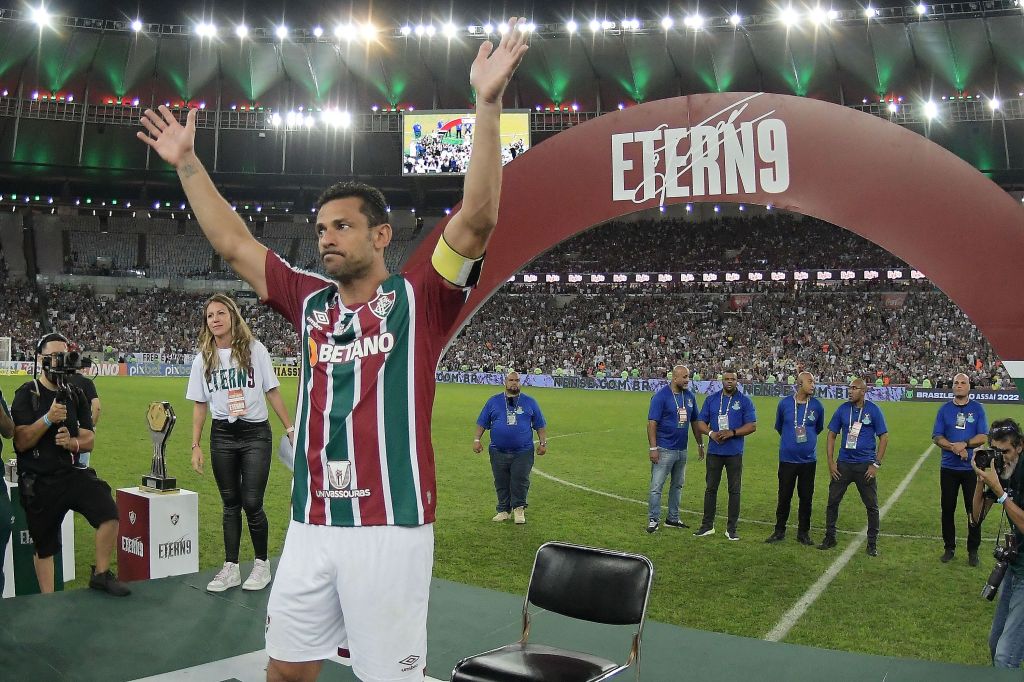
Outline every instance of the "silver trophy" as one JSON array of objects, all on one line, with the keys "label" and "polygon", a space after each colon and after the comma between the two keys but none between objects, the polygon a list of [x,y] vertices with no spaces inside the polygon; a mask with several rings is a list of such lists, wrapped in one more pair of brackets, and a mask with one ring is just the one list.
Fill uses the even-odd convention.
[{"label": "silver trophy", "polygon": [[147,420],[153,445],[153,452],[150,473],[142,477],[142,488],[158,492],[172,492],[177,490],[175,478],[167,476],[165,457],[166,444],[176,421],[174,410],[168,402],[152,402],[149,406],[147,413]]}]

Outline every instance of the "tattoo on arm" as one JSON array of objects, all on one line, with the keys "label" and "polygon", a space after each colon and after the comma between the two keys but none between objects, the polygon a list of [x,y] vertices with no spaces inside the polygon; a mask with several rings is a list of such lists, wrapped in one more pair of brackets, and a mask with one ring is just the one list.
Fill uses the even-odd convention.
[{"label": "tattoo on arm", "polygon": [[191,177],[197,173],[197,171],[194,166],[190,163],[186,163],[180,168],[180,172],[183,177],[187,178]]}]

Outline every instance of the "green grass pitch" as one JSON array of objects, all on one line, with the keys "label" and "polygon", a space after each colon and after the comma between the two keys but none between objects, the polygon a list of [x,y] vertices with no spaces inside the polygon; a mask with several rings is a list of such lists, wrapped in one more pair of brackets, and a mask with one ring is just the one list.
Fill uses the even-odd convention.
[{"label": "green grass pitch", "polygon": [[[438,577],[518,594],[524,592],[535,549],[544,541],[556,539],[643,553],[654,561],[657,573],[648,616],[662,622],[750,637],[763,637],[855,538],[841,532],[839,548],[826,552],[797,544],[792,528],[785,543],[764,545],[774,523],[778,439],[773,429],[775,399],[756,398],[761,430],[747,439],[739,542],[726,542],[723,533],[696,539],[688,531],[664,527],[652,536],[645,532],[649,468],[645,427],[649,394],[545,389],[530,389],[548,418],[549,453],[536,461],[526,526],[492,523],[495,500],[487,456],[472,453],[473,423],[484,401],[498,387],[440,385],[436,396],[433,429],[438,474],[439,500],[434,573]],[[990,517],[983,530],[982,566],[969,568],[963,538],[954,563],[940,564],[939,453],[934,448],[882,523],[878,559],[859,551],[790,632],[785,641],[828,648],[983,665],[988,663],[987,636],[994,606],[978,596],[993,562],[991,552],[997,521]],[[168,446],[168,467],[180,486],[200,493],[200,567],[218,567],[223,560],[219,497],[208,463],[204,477],[190,471],[191,404],[184,399],[185,379],[100,377],[96,382],[104,407],[92,464],[113,488],[136,485],[148,469],[151,447],[143,415],[150,400],[167,400],[174,405],[179,420]],[[881,404],[890,428],[890,448],[878,480],[881,506],[930,445],[930,433],[938,403]],[[265,503],[271,526],[271,555],[279,555],[289,515],[290,472],[274,460]],[[703,498],[703,466],[692,453],[682,500],[683,520],[696,527]],[[76,517],[76,580],[71,587],[82,587],[93,557],[93,532],[81,517]],[[867,521],[856,490],[851,488],[841,507],[839,530],[859,533]],[[821,539],[827,486],[827,465],[818,464],[812,536]],[[1004,417],[1024,418],[1024,406],[989,405],[988,420]],[[24,378],[0,376],[0,387],[9,401]],[[286,380],[281,390],[290,406],[294,405],[296,380]],[[242,561],[252,560],[247,531],[243,534]],[[724,479],[719,494],[719,512],[724,514],[727,497]],[[593,489],[583,491],[552,478]],[[275,440],[283,431],[274,419]],[[966,535],[965,521],[958,525],[961,538]],[[3,456],[14,456],[8,441]],[[825,401],[830,414],[837,402]],[[818,452],[824,461],[824,437]]]}]

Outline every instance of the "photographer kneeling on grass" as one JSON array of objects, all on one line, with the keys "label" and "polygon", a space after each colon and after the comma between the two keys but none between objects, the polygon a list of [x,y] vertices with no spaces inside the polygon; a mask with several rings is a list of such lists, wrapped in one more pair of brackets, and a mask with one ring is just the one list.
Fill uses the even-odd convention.
[{"label": "photographer kneeling on grass", "polygon": [[1020,427],[1012,418],[993,422],[988,435],[990,448],[977,448],[971,463],[978,477],[973,502],[972,523],[979,525],[994,503],[1003,505],[1009,526],[1004,545],[997,543],[1003,528],[1001,517],[996,549],[994,553],[997,563],[983,592],[987,599],[993,600],[997,587],[1000,594],[989,638],[989,644],[994,667],[1018,668],[1024,658],[1024,558],[1017,553],[1024,536],[1024,469],[1018,465],[1024,442]]},{"label": "photographer kneeling on grass", "polygon": [[90,587],[115,596],[127,596],[131,591],[113,575],[109,565],[118,534],[118,512],[108,484],[97,477],[95,470],[78,466],[80,454],[93,450],[94,436],[90,402],[82,391],[68,380],[81,367],[77,353],[68,353],[68,340],[60,334],[51,333],[41,337],[35,352],[42,369],[39,377],[23,384],[16,392],[11,408],[15,426],[14,445],[17,452],[20,498],[35,547],[34,565],[41,592],[48,593],[54,590],[54,555],[60,550],[60,525],[69,509],[81,513],[96,530],[96,564],[89,582]]}]

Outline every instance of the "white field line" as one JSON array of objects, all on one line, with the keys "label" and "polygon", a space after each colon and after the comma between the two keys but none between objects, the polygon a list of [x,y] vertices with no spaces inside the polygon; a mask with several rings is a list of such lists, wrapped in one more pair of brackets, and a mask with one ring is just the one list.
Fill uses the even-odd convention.
[{"label": "white field line", "polygon": [[[531,471],[542,477],[564,486],[627,503],[647,506],[648,501],[623,496],[582,485],[555,476],[535,467]],[[879,537],[916,540],[941,541],[941,536],[889,533],[880,532]],[[740,517],[739,522],[763,526],[775,527],[775,522]],[[595,433],[605,433],[615,430],[610,429],[604,431],[571,433],[548,437],[548,440]],[[680,508],[680,512],[700,517],[703,515],[703,511]],[[836,534],[851,535],[860,535],[864,531],[852,531],[839,529]],[[983,542],[988,541],[995,542],[995,537],[990,538],[983,538]],[[719,514],[717,518],[726,518],[726,514]],[[795,524],[788,524],[788,528],[796,528]],[[966,537],[956,538],[965,542]]]},{"label": "white field line", "polygon": [[[815,602],[866,541],[866,525],[859,535],[782,617],[776,625],[763,638],[769,641],[781,641],[798,621]],[[879,520],[883,519],[907,488],[913,478],[935,446],[934,443],[925,451],[879,510]]]}]

